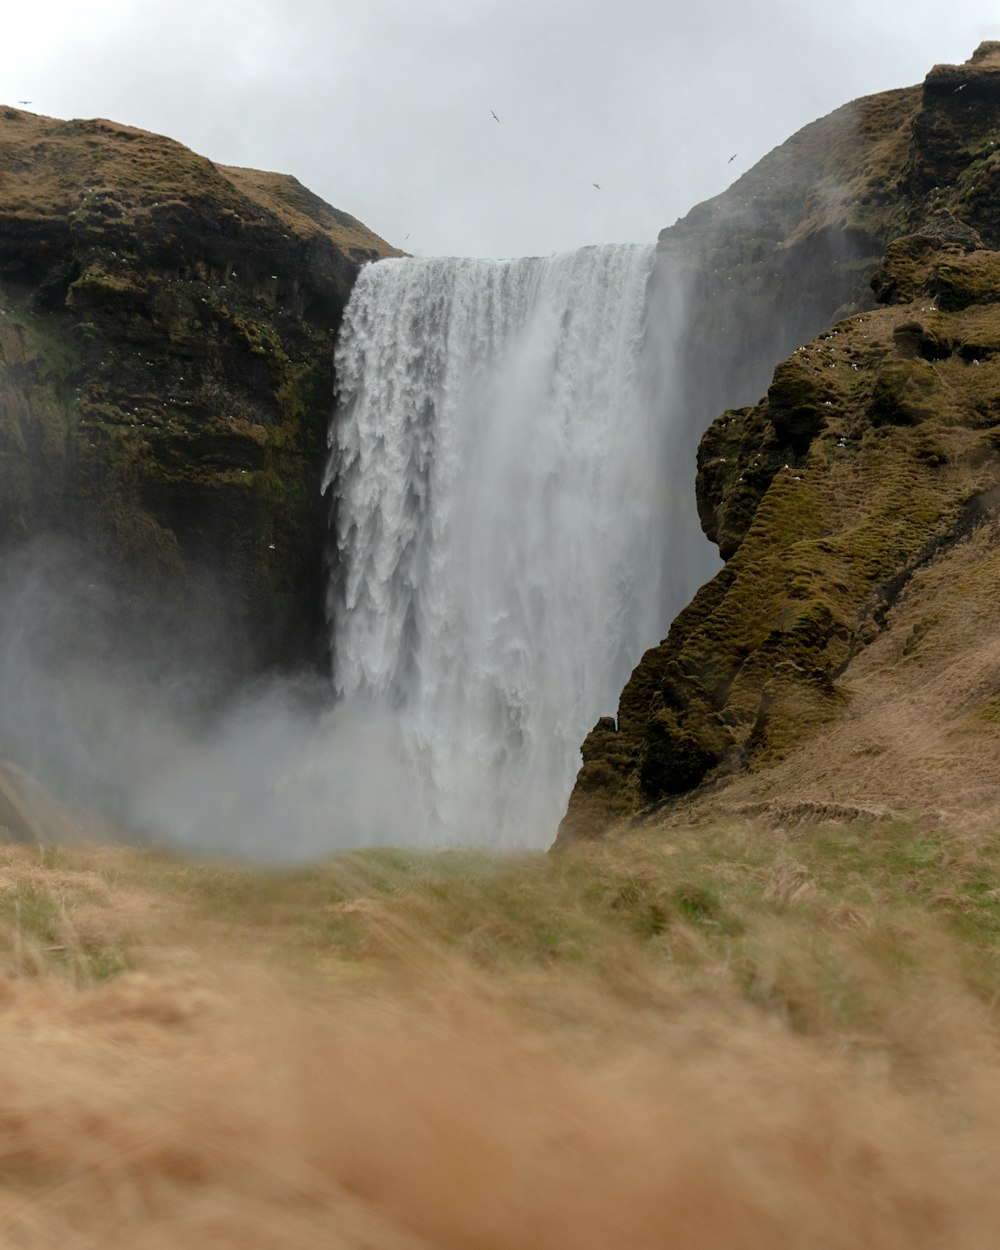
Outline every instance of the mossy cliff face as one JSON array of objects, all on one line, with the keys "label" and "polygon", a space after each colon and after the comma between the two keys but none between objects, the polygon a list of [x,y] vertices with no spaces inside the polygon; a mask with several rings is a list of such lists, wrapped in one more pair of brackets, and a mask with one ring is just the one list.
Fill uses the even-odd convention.
[{"label": "mossy cliff face", "polygon": [[[617,720],[602,718],[583,746],[584,761],[559,836],[562,841],[597,835],[617,821],[654,806],[670,807],[680,796],[725,785],[734,775],[766,770],[835,719],[849,713],[850,695],[843,674],[886,628],[887,616],[912,579],[955,545],[965,543],[996,511],[1000,482],[1000,172],[991,144],[1000,142],[1000,45],[984,45],[968,65],[933,69],[913,115],[897,114],[907,156],[894,175],[895,199],[882,221],[900,223],[871,284],[886,307],[853,310],[780,363],[761,402],[724,412],[703,435],[698,456],[697,495],[703,529],[718,546],[726,565],[680,614],[663,643],[645,653],[622,695]],[[896,152],[902,140],[884,135],[883,145]]]},{"label": "mossy cliff face", "polygon": [[324,442],[333,394],[332,355],[336,331],[359,262],[395,252],[354,219],[329,207],[290,177],[217,166],[170,140],[104,121],[58,121],[0,107],[0,545],[8,549],[43,532],[72,538],[129,581],[180,603],[201,574],[215,579],[249,667],[312,662],[321,654],[321,573],[325,518],[320,493]]}]

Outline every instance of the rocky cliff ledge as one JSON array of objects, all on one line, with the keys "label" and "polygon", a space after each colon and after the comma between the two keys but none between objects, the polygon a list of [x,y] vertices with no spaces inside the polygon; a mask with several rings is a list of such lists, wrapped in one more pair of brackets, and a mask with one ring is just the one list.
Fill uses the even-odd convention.
[{"label": "rocky cliff ledge", "polygon": [[243,668],[314,661],[321,653],[321,570],[326,517],[319,491],[333,387],[332,353],[339,321],[359,262],[398,253],[357,221],[324,203],[291,177],[215,165],[171,140],[103,120],[58,121],[0,107],[0,547],[9,550],[27,537],[50,533],[82,544],[127,584],[181,603],[203,574],[216,580]]},{"label": "rocky cliff ledge", "polygon": [[[931,804],[947,789],[1000,802],[993,774],[998,724],[995,597],[1000,471],[1000,44],[989,43],[964,66],[936,66],[919,91],[858,102],[850,158],[837,172],[820,163],[811,193],[844,222],[868,219],[865,239],[892,236],[870,284],[883,308],[855,307],[779,365],[761,402],[722,413],[703,437],[698,456],[698,503],[702,524],[727,563],[678,617],[664,642],[646,653],[623,692],[617,718],[602,718],[583,745],[583,761],[559,841],[592,836],[645,810],[669,814],[701,796],[724,793],[763,802],[775,785],[786,796],[798,786],[800,800]],[[788,240],[770,246],[777,265]],[[858,142],[872,118],[871,143]]]}]

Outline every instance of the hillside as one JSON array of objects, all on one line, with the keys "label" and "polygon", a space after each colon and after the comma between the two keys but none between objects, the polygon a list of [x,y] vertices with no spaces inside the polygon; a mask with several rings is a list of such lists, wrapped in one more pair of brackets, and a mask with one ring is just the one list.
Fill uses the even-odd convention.
[{"label": "hillside", "polygon": [[765,397],[753,407],[726,410],[708,429],[699,448],[698,501],[703,526],[727,563],[675,621],[666,640],[643,657],[622,696],[617,719],[604,718],[590,735],[560,840],[592,835],[623,817],[657,808],[657,819],[688,819],[701,810],[770,804],[778,813],[993,808],[999,797],[995,782],[997,669],[991,571],[996,554],[1000,386],[1000,157],[1000,45],[984,44],[967,65],[932,69],[914,115],[897,119],[907,142],[893,213],[904,228],[889,242],[871,285],[883,308],[856,310],[801,346],[776,369]]},{"label": "hillside", "polygon": [[358,263],[397,252],[353,218],[327,205],[290,176],[217,166],[172,140],[104,120],[56,121],[9,107],[0,109],[0,545],[6,552],[43,536],[76,544],[94,565],[103,565],[137,613],[129,628],[141,633],[152,599],[185,617],[205,583],[222,606],[235,667],[244,673],[269,665],[322,664],[322,553],[327,516],[319,491],[333,390],[332,352],[339,321]]}]

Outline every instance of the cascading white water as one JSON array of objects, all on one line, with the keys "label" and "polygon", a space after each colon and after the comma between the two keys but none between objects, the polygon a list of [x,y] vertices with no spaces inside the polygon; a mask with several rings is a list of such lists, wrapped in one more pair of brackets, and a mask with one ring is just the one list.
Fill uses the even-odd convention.
[{"label": "cascading white water", "polygon": [[[652,247],[610,245],[541,260],[399,259],[382,261],[362,269],[347,308],[336,357],[339,405],[331,427],[327,485],[332,491],[335,553],[329,600],[336,685],[345,704],[390,710],[395,727],[392,768],[405,768],[411,784],[403,842],[538,845],[551,841],[579,764],[579,744],[598,716],[615,710],[619,692],[643,649],[659,640],[667,625],[666,572],[674,502],[670,497],[671,428],[661,397],[651,403],[644,354]],[[374,789],[383,784],[387,767],[372,769]]]}]

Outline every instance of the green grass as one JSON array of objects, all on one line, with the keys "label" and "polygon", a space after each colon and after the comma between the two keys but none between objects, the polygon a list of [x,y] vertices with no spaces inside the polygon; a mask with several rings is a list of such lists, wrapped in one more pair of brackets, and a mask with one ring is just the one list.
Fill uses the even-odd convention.
[{"label": "green grass", "polygon": [[674,989],[747,1001],[807,1032],[864,1027],[944,975],[987,1002],[1000,991],[1000,850],[989,840],[899,822],[781,832],[733,822],[702,829],[648,831],[562,853],[500,856],[474,851],[432,853],[392,850],[346,853],[309,869],[278,872],[221,864],[200,864],[155,854],[133,857],[128,874],[183,910],[193,928],[297,969],[361,968],[371,975],[438,958],[458,959],[501,981],[580,976],[599,983],[609,1002],[635,995],[638,980],[654,1002],[667,981]]},{"label": "green grass", "polygon": [[95,901],[94,892],[84,884],[72,891],[71,896],[48,889],[43,882],[39,886],[23,885],[0,892],[0,950],[8,971],[18,976],[57,973],[68,976],[81,983],[91,983],[115,976],[130,966],[127,954],[118,942],[79,932],[73,921],[72,913],[75,908],[89,905]]},{"label": "green grass", "polygon": [[[0,929],[19,935],[21,970],[50,970],[99,979],[143,962],[142,950],[177,946],[253,960],[307,976],[384,979],[434,967],[470,967],[499,989],[537,1004],[558,999],[576,981],[598,989],[602,1000],[669,1016],[681,998],[773,1015],[798,1032],[817,1036],[877,1034],[903,1005],[912,1005],[943,984],[988,1005],[1000,995],[1000,849],[992,837],[901,821],[781,830],[735,821],[688,829],[651,829],[558,853],[499,855],[470,850],[433,853],[394,849],[344,853],[312,867],[278,871],[225,863],[184,860],[163,851],[49,851],[9,848],[14,864],[34,855],[29,883],[0,893]],[[148,920],[126,924],[119,915],[119,897],[142,897]]]}]

